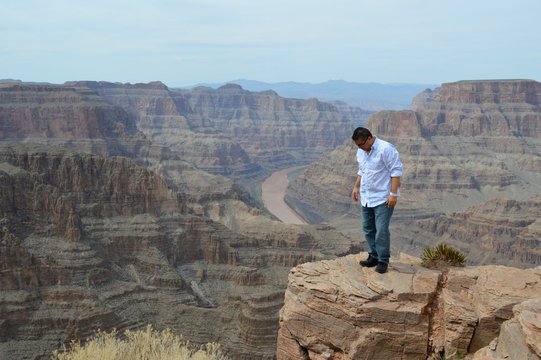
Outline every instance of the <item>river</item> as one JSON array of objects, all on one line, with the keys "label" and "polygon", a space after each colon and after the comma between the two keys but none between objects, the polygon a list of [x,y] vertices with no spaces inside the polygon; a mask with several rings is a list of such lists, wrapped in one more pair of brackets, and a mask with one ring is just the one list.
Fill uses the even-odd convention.
[{"label": "river", "polygon": [[292,209],[287,204],[284,200],[284,198],[288,185],[288,181],[287,174],[302,167],[291,167],[276,172],[267,178],[265,180],[262,184],[262,200],[265,207],[274,215],[284,223],[293,224],[306,224],[308,223]]}]

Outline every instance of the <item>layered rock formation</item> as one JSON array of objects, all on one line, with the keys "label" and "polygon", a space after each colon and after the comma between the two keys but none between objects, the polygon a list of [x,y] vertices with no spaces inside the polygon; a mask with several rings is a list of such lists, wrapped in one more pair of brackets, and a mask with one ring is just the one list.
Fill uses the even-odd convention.
[{"label": "layered rock formation", "polygon": [[0,84],[0,139],[4,142],[49,144],[57,147],[110,156],[120,155],[133,157],[140,152],[144,154],[155,153],[159,156],[161,150],[150,148],[149,143],[137,129],[136,124],[125,111],[106,102],[93,91],[89,89],[55,85],[32,85],[24,83],[20,84]]},{"label": "layered rock formation", "polygon": [[[244,90],[237,85],[226,85],[217,90],[202,87],[191,90],[170,89],[160,82],[145,84],[125,84],[87,81],[83,82],[69,82],[63,85],[12,83],[2,84],[0,88],[0,136],[3,140],[48,142],[60,146],[108,156],[121,155],[134,158],[143,163],[174,159],[194,164],[200,169],[244,181],[251,178],[260,178],[276,168],[308,163],[344,141],[353,123],[363,120],[349,117],[330,104],[311,99],[307,100],[281,98],[273,90],[256,93]],[[365,117],[364,113],[350,109],[346,114]]]},{"label": "layered rock formation", "polygon": [[499,337],[493,341],[486,347],[475,353],[473,360],[519,359],[537,359],[541,358],[541,322],[539,314],[541,314],[541,298],[533,298],[517,305],[513,308],[513,318],[504,322],[501,327]]},{"label": "layered rock formation", "polygon": [[353,127],[364,126],[368,117],[376,111],[371,111],[351,105],[343,101],[332,101],[331,104],[335,106],[345,117],[351,119]]},{"label": "layered rock formation", "polygon": [[139,84],[115,84],[103,82],[75,82],[68,85],[93,89],[107,101],[120,107],[133,116],[139,129],[156,144],[167,146],[183,159],[195,164],[201,169],[212,173],[230,176],[240,179],[262,176],[267,168],[277,168],[307,163],[344,141],[354,120],[343,115],[335,106],[312,99],[306,100],[282,98],[272,91],[265,91],[256,93],[243,90],[239,85],[227,84],[216,90],[204,86],[190,90],[170,89],[161,83]]},{"label": "layered rock formation", "polygon": [[378,274],[373,269],[361,268],[358,263],[366,254],[348,256],[333,260],[302,264],[291,270],[283,308],[280,313],[280,326],[277,349],[277,359],[426,359],[432,356],[450,358],[455,355],[474,354],[490,344],[500,333],[500,325],[504,323],[498,347],[511,350],[507,333],[521,334],[512,341],[522,341],[523,347],[514,349],[515,358],[539,359],[540,354],[537,342],[541,325],[539,303],[541,291],[541,268],[522,270],[500,266],[453,268],[444,271],[430,270],[420,266],[420,260],[405,255],[393,263],[388,274]]},{"label": "layered rock formation", "polygon": [[[238,199],[230,198],[225,202],[210,198],[206,207],[192,203],[191,195],[172,190],[162,177],[123,157],[106,158],[35,145],[22,146],[4,145],[0,152],[0,288],[0,357],[23,359],[44,356],[72,339],[84,339],[99,328],[103,330],[133,328],[152,323],[158,328],[168,327],[197,343],[216,341],[222,343],[232,357],[242,359],[274,357],[279,308],[282,304],[287,271],[297,264],[356,251],[348,239],[329,228],[320,226],[293,227],[274,222]],[[229,228],[199,213],[211,209],[209,216],[220,218],[231,211],[223,206],[234,206],[246,224],[239,224],[240,216],[227,218],[237,222]]]},{"label": "layered rock formation", "polygon": [[137,132],[135,124],[122,109],[111,105],[106,102],[92,90],[56,85],[25,85],[1,84],[0,89],[0,119],[2,119],[0,131],[0,138],[4,140],[37,139],[52,138],[73,140],[82,138],[97,139],[117,138],[133,135]]},{"label": "layered rock formation", "polygon": [[[494,199],[470,208],[465,211],[448,215],[440,215],[433,218],[417,222],[419,238],[423,238],[423,234],[429,233],[448,243],[452,244],[468,253],[470,262],[485,264],[495,263],[508,264],[541,264],[541,196],[536,196],[524,201],[501,199]],[[428,246],[428,242],[419,239],[417,244]],[[475,247],[471,249],[472,239],[476,239],[474,243]]]},{"label": "layered rock formation", "polygon": [[541,125],[539,121],[539,107],[541,103],[541,84],[535,81],[523,80],[495,80],[491,81],[462,81],[443,85],[440,89],[434,92],[429,90],[422,93],[413,100],[413,109],[421,114],[420,119],[424,134],[446,136],[450,135],[471,137],[472,136],[511,136],[539,138],[541,134]]},{"label": "layered rock formation", "polygon": [[171,90],[160,83],[134,85],[86,82],[57,85],[4,84],[0,89],[0,205],[0,266],[0,357],[25,359],[44,356],[72,339],[84,339],[99,327],[103,330],[133,328],[152,323],[158,328],[169,327],[194,342],[219,341],[235,359],[274,358],[278,318],[289,269],[297,264],[359,251],[358,244],[327,226],[289,226],[274,221],[254,206],[254,199],[231,179],[200,171],[204,169],[234,176],[257,177],[280,164],[305,163],[342,140],[348,121],[335,107],[316,101],[284,99],[271,92],[251,93],[231,85],[221,89]]},{"label": "layered rock formation", "polygon": [[[423,247],[445,240],[454,243],[467,253],[472,264],[499,263],[524,267],[541,263],[538,251],[537,232],[535,224],[522,222],[502,223],[497,214],[504,209],[510,218],[521,217],[524,211],[518,208],[536,206],[541,190],[541,83],[525,80],[502,80],[498,81],[467,81],[445,84],[433,91],[427,90],[414,99],[413,110],[379,112],[369,118],[367,126],[375,135],[396,145],[403,161],[402,195],[394,215],[394,244],[398,249],[418,254]],[[356,173],[355,148],[350,139],[344,144],[320,159],[292,182],[287,196],[288,200],[309,219],[328,222],[348,232],[360,234],[358,223],[358,211],[350,196]],[[483,211],[483,222],[492,235],[477,236],[479,226],[470,214]],[[507,201],[516,201],[519,205],[506,207]],[[484,203],[493,199],[503,199],[499,201]],[[450,223],[447,227],[437,222]]]}]

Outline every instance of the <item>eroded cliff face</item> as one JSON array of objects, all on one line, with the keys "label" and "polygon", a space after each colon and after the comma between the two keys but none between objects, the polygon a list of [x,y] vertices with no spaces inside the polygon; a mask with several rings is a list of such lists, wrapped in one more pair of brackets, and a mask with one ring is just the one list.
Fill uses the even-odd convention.
[{"label": "eroded cliff face", "polygon": [[472,207],[463,212],[437,216],[417,223],[418,227],[422,231],[431,233],[443,240],[453,244],[458,247],[467,249],[471,244],[473,238],[476,249],[469,252],[469,258],[471,263],[536,264],[541,264],[541,196],[536,196],[524,201],[504,199],[496,199],[485,202],[478,206]]},{"label": "eroded cliff face", "polygon": [[118,106],[133,116],[139,129],[156,144],[167,146],[185,160],[208,172],[243,179],[264,175],[266,168],[277,168],[307,163],[339,144],[347,137],[354,120],[345,116],[333,105],[315,100],[285,99],[272,91],[252,92],[244,90],[238,85],[228,84],[216,90],[204,86],[190,90],[170,89],[161,83],[139,84],[114,84],[103,82],[78,82],[70,85],[91,88],[110,103]]},{"label": "eroded cliff face", "polygon": [[539,111],[539,107],[541,103],[541,83],[527,80],[495,80],[491,81],[462,81],[454,83],[445,84],[439,89],[422,93],[413,100],[413,109],[419,113],[425,135],[486,136],[518,136],[539,138],[541,134],[541,125]]},{"label": "eroded cliff face", "polygon": [[[516,218],[523,216],[524,208],[537,207],[541,193],[541,106],[541,84],[534,81],[520,80],[468,81],[446,84],[436,90],[423,92],[414,101],[413,110],[378,112],[369,118],[367,126],[377,136],[396,145],[404,165],[400,198],[393,218],[393,243],[397,249],[417,254],[426,246],[431,246],[443,241],[451,243],[467,253],[472,264],[500,263],[523,267],[540,264],[538,234],[535,224],[522,222],[502,223],[498,216],[504,207],[507,217]],[[344,144],[320,159],[292,182],[287,196],[290,202],[311,219],[328,222],[347,231],[361,235],[358,225],[358,209],[350,196],[357,172],[354,147],[350,139]],[[490,231],[478,236],[479,228],[471,214],[483,211],[483,223]],[[516,201],[518,205],[509,207],[503,205],[508,201]]]},{"label": "eroded cliff face", "polygon": [[85,88],[60,85],[32,85],[24,84],[0,84],[0,139],[4,141],[50,144],[64,148],[100,154],[104,156],[110,156],[119,155],[132,157],[144,148],[148,148],[149,143],[137,129],[136,124],[133,120],[124,110],[108,103],[92,90]]},{"label": "eroded cliff face", "polygon": [[[498,353],[518,359],[541,359],[538,343],[541,326],[540,316],[541,268],[523,270],[500,266],[453,268],[442,271],[423,268],[418,259],[404,255],[392,263],[389,273],[379,274],[372,269],[360,267],[359,261],[366,258],[367,253],[332,260],[302,264],[291,270],[283,308],[280,312],[280,326],[277,349],[277,359],[341,359],[428,359],[434,356],[449,358],[455,355],[480,355],[489,353],[494,359]],[[503,322],[502,333],[497,346],[495,345]]]},{"label": "eroded cliff face", "polygon": [[308,148],[317,153],[324,149],[332,148],[342,142],[347,135],[347,129],[343,129],[344,125],[350,125],[351,121],[343,117],[333,105],[313,99],[306,100],[282,98],[272,91],[266,91],[255,93],[244,90],[239,86],[231,84],[215,90],[207,88],[199,88],[189,91],[182,91],[182,95],[186,98],[192,110],[199,118],[207,120],[211,124],[202,124],[201,130],[210,126],[214,131],[232,138],[242,139],[242,145],[249,149],[252,154],[265,158],[262,154],[266,149],[296,150],[304,152]]},{"label": "eroded cliff face", "polygon": [[135,123],[119,108],[109,105],[94,92],[88,89],[48,85],[23,85],[3,84],[0,88],[0,118],[2,118],[2,126],[0,130],[0,138],[5,139],[50,138],[69,139],[92,138],[94,139],[113,138],[134,135],[136,131]]},{"label": "eroded cliff face", "polygon": [[[0,149],[0,351],[1,358],[30,359],[48,354],[73,339],[85,339],[98,329],[106,330],[144,327],[150,322],[158,329],[168,327],[195,343],[220,342],[234,359],[270,359],[274,357],[278,322],[278,310],[282,305],[288,269],[300,263],[358,251],[347,238],[330,228],[320,226],[294,227],[275,222],[243,202],[234,189],[218,197],[212,192],[198,196],[171,188],[164,178],[124,157],[107,158],[38,145],[6,143]],[[187,174],[177,167],[178,178],[194,176],[195,168],[185,167]],[[238,217],[226,215],[233,210],[237,211]],[[186,183],[186,188],[196,189],[194,184]],[[212,182],[198,181],[198,187]]]},{"label": "eroded cliff face", "polygon": [[159,82],[144,84],[124,84],[103,82],[81,81],[57,85],[3,84],[0,88],[0,137],[4,140],[49,142],[65,147],[105,155],[121,155],[147,162],[149,153],[161,152],[157,147],[163,147],[180,159],[208,172],[243,180],[262,177],[273,169],[308,163],[344,141],[355,122],[361,121],[350,116],[365,115],[351,110],[345,115],[333,105],[313,99],[305,100],[284,98],[272,91],[252,92],[244,90],[238,85],[228,84],[216,90],[202,87],[189,90],[171,89]]}]

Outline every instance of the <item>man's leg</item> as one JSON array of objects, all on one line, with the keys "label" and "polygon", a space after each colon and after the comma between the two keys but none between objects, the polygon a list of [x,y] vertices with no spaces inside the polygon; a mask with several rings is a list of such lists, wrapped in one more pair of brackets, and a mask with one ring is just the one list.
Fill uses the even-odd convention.
[{"label": "man's leg", "polygon": [[366,241],[369,247],[369,255],[374,258],[378,260],[378,254],[376,246],[376,217],[374,212],[374,208],[371,208],[360,205],[361,211],[361,223],[362,229],[364,233]]},{"label": "man's leg", "polygon": [[394,208],[388,208],[386,203],[373,207],[373,211],[375,219],[375,223],[376,231],[374,243],[375,245],[375,249],[378,255],[378,261],[388,264],[390,259],[390,233],[389,226],[391,217],[393,213]]}]

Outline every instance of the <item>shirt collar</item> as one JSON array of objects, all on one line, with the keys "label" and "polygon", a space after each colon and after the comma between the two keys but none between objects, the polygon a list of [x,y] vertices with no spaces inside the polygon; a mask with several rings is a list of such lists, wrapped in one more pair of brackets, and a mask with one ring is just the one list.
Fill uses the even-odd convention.
[{"label": "shirt collar", "polygon": [[379,142],[378,138],[374,136],[374,141],[369,152],[364,152],[368,155],[372,153],[377,147],[379,143]]}]

